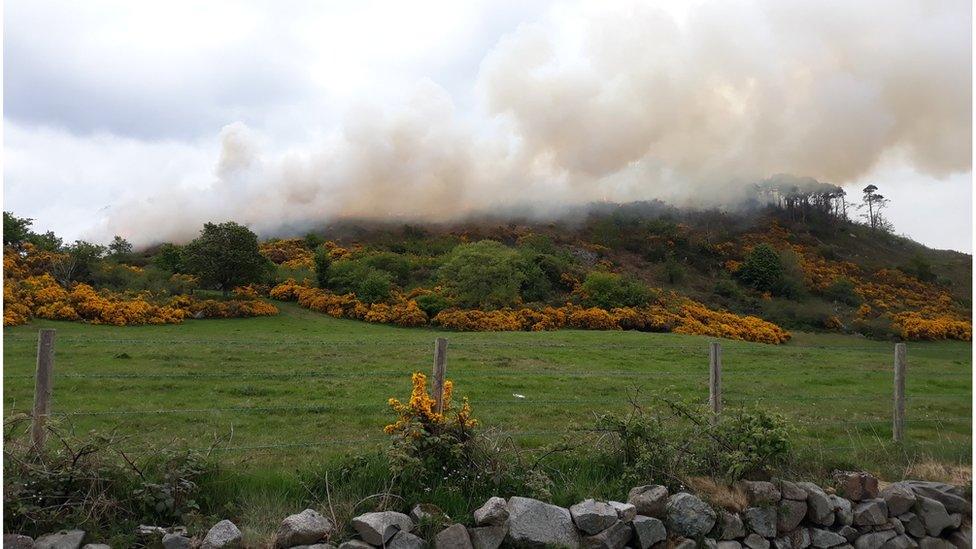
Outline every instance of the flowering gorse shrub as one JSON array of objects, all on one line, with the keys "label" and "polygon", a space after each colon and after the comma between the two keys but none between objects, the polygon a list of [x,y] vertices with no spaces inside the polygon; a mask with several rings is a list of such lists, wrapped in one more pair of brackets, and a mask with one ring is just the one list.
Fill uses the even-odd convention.
[{"label": "flowering gorse shrub", "polygon": [[891,325],[887,335],[895,335],[908,340],[935,340],[946,339],[971,340],[972,326],[969,311],[958,303],[946,289],[929,281],[923,281],[898,269],[880,269],[874,272],[866,271],[854,263],[828,259],[810,247],[790,242],[790,233],[774,222],[767,228],[744,236],[736,244],[728,243],[719,248],[720,253],[729,258],[724,263],[727,270],[734,273],[742,267],[739,259],[756,246],[764,244],[793,253],[797,258],[807,288],[831,300],[852,307],[844,320],[835,314],[824,322],[824,327],[830,329],[843,329],[847,326]]},{"label": "flowering gorse shrub", "polygon": [[227,301],[199,300],[187,295],[178,295],[168,299],[148,292],[116,292],[104,289],[98,290],[87,284],[77,283],[68,288],[63,287],[50,273],[43,272],[45,261],[30,257],[30,249],[25,256],[8,248],[5,252],[4,293],[4,326],[27,323],[31,317],[69,321],[79,321],[120,326],[133,325],[181,323],[185,318],[226,318],[276,315],[278,311],[274,305],[258,299],[255,288],[248,288],[240,293],[241,299]]},{"label": "flowering gorse shrub", "polygon": [[445,379],[442,396],[442,409],[439,413],[435,408],[435,400],[428,391],[426,375],[418,372],[412,375],[412,388],[409,400],[405,403],[391,397],[388,403],[395,416],[395,421],[383,429],[392,439],[388,454],[391,466],[396,473],[407,474],[414,480],[441,481],[454,486],[466,486],[480,479],[478,467],[474,466],[478,459],[478,451],[474,429],[478,422],[472,416],[471,406],[465,397],[459,407],[452,401],[453,383]]},{"label": "flowering gorse shrub", "polygon": [[[790,334],[778,326],[754,316],[742,316],[727,312],[711,310],[702,304],[675,294],[662,294],[654,304],[644,307],[626,307],[607,310],[596,307],[585,308],[572,304],[556,307],[484,310],[451,308],[440,311],[429,322],[433,325],[457,331],[543,331],[567,328],[595,330],[632,330],[705,335],[774,344],[783,343],[789,340]],[[428,317],[412,298],[394,292],[394,304],[367,304],[358,300],[354,294],[337,295],[327,291],[302,285],[290,279],[271,289],[270,296],[275,299],[298,302],[301,306],[340,318],[346,318],[411,327],[428,325]],[[422,295],[415,290],[411,295]]]}]

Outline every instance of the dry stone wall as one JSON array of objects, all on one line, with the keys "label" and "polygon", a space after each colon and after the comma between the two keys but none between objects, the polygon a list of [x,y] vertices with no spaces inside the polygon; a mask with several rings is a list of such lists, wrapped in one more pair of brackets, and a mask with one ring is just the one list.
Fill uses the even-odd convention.
[{"label": "dry stone wall", "polygon": [[[285,518],[279,528],[274,547],[314,549],[368,549],[380,547],[394,549],[477,549],[558,547],[624,549],[971,549],[971,496],[964,488],[936,482],[904,481],[879,489],[877,478],[862,472],[836,472],[832,487],[783,480],[738,482],[735,488],[748,504],[734,511],[711,506],[705,497],[687,492],[672,493],[658,484],[632,488],[626,501],[600,501],[588,499],[566,508],[527,497],[491,498],[473,514],[471,525],[451,524],[427,541],[416,534],[417,524],[440,513],[431,505],[417,504],[409,515],[392,511],[366,513],[351,520],[357,538],[337,543],[338,531],[329,519],[310,509]],[[163,537],[157,541],[168,549],[199,547],[210,549],[242,547],[241,531],[230,521],[222,520],[200,539],[191,538],[182,530],[156,530]],[[25,536],[5,535],[3,547],[80,549],[85,533],[77,530],[48,534],[33,541]]]}]

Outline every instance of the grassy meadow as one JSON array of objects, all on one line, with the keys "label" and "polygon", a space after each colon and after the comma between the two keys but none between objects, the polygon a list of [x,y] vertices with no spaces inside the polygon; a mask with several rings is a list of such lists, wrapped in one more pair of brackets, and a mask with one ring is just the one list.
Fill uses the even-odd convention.
[{"label": "grassy meadow", "polygon": [[[281,517],[311,505],[348,526],[349,518],[376,505],[376,495],[388,491],[386,464],[376,451],[386,442],[381,428],[392,418],[385,401],[409,396],[411,372],[431,370],[434,337],[448,337],[448,377],[456,382],[455,396],[468,396],[483,427],[532,448],[574,437],[574,429],[592,426],[597,413],[628,410],[631,399],[648,404],[659,394],[707,400],[708,337],[630,332],[564,331],[541,333],[445,333],[340,320],[280,302],[280,316],[248,319],[189,321],[181,325],[116,327],[36,320],[25,326],[4,329],[4,418],[8,421],[31,409],[37,329],[57,328],[53,411],[58,428],[84,437],[90,430],[112,435],[127,455],[151,453],[163,448],[213,449],[221,469],[205,483],[206,513],[190,528],[204,531],[217,519],[231,516],[244,531],[247,546],[265,546]],[[725,410],[758,404],[777,409],[793,419],[796,430],[792,476],[822,479],[832,468],[864,468],[890,479],[908,475],[939,478],[970,466],[971,363],[968,342],[909,343],[907,443],[890,443],[893,344],[846,336],[797,333],[789,344],[776,346],[722,340]],[[585,459],[564,461],[553,455],[560,479],[550,500],[565,506],[586,497],[622,498],[628,488]],[[454,516],[465,517],[486,498],[485,494],[431,493],[428,497]],[[344,456],[365,456],[357,472],[342,476]],[[124,532],[105,533],[121,544],[131,541]],[[7,436],[27,436],[8,427]]]},{"label": "grassy meadow", "polygon": [[[546,443],[591,424],[595,414],[609,410],[626,411],[631,397],[648,403],[657,393],[707,399],[708,337],[630,332],[562,331],[543,333],[442,333],[425,329],[406,329],[335,319],[282,302],[278,317],[196,321],[167,326],[115,327],[35,320],[28,325],[4,329],[4,414],[6,419],[31,408],[37,330],[48,326],[58,329],[53,406],[60,427],[78,433],[96,430],[124,437],[123,446],[135,453],[162,447],[216,448],[222,459],[239,466],[285,467],[384,443],[382,428],[391,417],[385,400],[409,397],[409,373],[430,370],[434,337],[449,338],[448,377],[455,381],[457,396],[468,396],[481,423],[529,445]],[[890,446],[893,344],[846,336],[798,333],[787,346],[722,341],[725,409],[761,403],[795,418],[799,453],[848,457],[852,461],[891,459],[892,452],[912,461],[922,455],[950,462],[969,461],[971,399],[970,344],[959,342],[910,343],[909,352],[907,444]]]}]

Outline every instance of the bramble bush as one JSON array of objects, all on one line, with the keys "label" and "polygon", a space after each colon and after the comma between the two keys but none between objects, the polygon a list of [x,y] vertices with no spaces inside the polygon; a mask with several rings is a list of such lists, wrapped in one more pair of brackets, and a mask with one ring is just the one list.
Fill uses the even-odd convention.
[{"label": "bramble bush", "polygon": [[600,416],[591,431],[603,435],[612,435],[597,445],[603,461],[620,470],[631,483],[658,482],[676,490],[692,475],[721,475],[732,481],[751,474],[762,473],[783,463],[789,455],[793,433],[784,416],[759,408],[738,411],[723,415],[714,423],[712,413],[701,405],[659,396],[653,399],[658,405],[649,407],[633,403],[630,411],[624,415],[609,413]]}]

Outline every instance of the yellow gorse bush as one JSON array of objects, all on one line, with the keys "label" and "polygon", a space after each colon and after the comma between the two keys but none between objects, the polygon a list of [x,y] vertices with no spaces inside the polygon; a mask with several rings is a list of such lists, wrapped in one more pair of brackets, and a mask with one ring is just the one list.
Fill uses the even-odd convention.
[{"label": "yellow gorse bush", "polygon": [[108,290],[97,290],[86,284],[76,283],[68,289],[60,285],[45,269],[50,268],[52,255],[46,252],[37,257],[31,257],[32,248],[27,247],[25,253],[6,248],[4,255],[4,326],[24,324],[34,317],[56,320],[79,321],[120,326],[133,325],[181,323],[185,318],[220,318],[270,316],[278,313],[277,307],[270,303],[256,299],[257,295],[252,287],[236,293],[245,298],[230,301],[200,300],[182,294],[168,299],[154,297],[149,292],[121,293]]},{"label": "yellow gorse bush", "polygon": [[392,435],[400,435],[417,438],[430,434],[435,434],[445,428],[471,429],[477,425],[477,420],[473,418],[470,404],[465,397],[460,407],[455,409],[452,399],[454,382],[445,379],[442,395],[442,412],[435,412],[435,400],[431,395],[427,386],[427,377],[422,373],[416,372],[411,376],[412,388],[410,398],[406,404],[395,398],[389,398],[388,404],[396,417],[395,422],[384,427],[384,433]]},{"label": "yellow gorse bush", "polygon": [[[774,344],[783,343],[790,339],[790,333],[774,324],[753,316],[741,316],[728,312],[711,310],[701,303],[673,294],[662,294],[659,303],[643,308],[616,308],[609,311],[598,307],[584,308],[570,303],[560,307],[483,310],[445,309],[430,319],[430,324],[457,331],[544,331],[568,328],[594,330],[633,330],[703,335]],[[347,318],[409,327],[428,325],[427,316],[414,301],[401,294],[394,294],[395,304],[367,304],[357,300],[355,294],[336,295],[327,291],[302,285],[291,279],[271,289],[270,296],[275,299],[298,302],[301,306],[340,318]],[[423,295],[415,290],[409,295]]]}]

